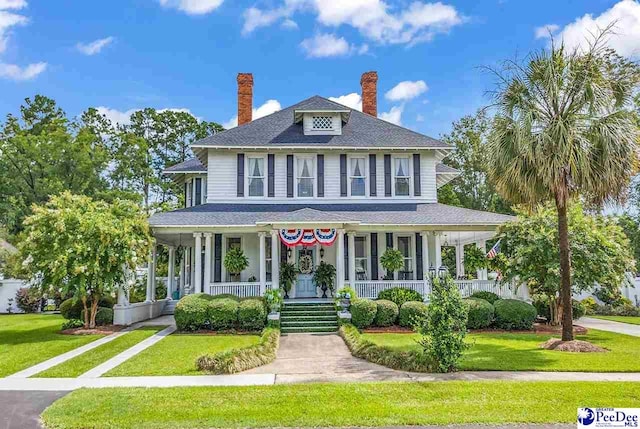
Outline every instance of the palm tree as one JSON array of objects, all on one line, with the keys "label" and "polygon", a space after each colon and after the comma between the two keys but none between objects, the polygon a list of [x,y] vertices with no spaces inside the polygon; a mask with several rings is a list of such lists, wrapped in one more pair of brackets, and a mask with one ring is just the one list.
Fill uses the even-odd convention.
[{"label": "palm tree", "polygon": [[515,204],[522,204],[532,207],[544,201],[554,201],[557,211],[560,268],[560,300],[562,307],[562,341],[573,341],[570,245],[568,234],[567,207],[572,198],[582,198],[599,207],[608,202],[623,200],[636,165],[638,133],[635,115],[629,108],[639,75],[638,67],[604,46],[611,29],[607,28],[593,39],[586,48],[566,49],[563,44],[532,54],[524,66],[510,61],[497,75],[500,81],[494,95],[497,111],[487,149],[490,153],[489,174],[501,194]]}]

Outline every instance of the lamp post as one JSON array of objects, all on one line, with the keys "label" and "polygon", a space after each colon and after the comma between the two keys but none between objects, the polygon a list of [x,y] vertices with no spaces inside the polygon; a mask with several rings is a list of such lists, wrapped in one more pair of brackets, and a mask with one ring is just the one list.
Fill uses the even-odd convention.
[{"label": "lamp post", "polygon": [[428,274],[430,279],[433,280],[436,276],[436,270],[432,263],[428,270]]},{"label": "lamp post", "polygon": [[448,272],[448,270],[446,266],[440,266],[438,270],[438,276],[440,279],[444,279]]}]

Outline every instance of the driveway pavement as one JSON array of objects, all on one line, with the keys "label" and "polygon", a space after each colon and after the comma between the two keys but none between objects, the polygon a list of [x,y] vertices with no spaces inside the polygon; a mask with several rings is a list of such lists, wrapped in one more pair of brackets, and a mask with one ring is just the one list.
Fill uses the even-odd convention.
[{"label": "driveway pavement", "polygon": [[576,321],[576,324],[587,328],[600,330],[623,334],[640,337],[640,325],[629,324],[606,320],[587,317],[583,317]]},{"label": "driveway pavement", "polygon": [[58,399],[66,395],[68,391],[0,391],[0,429],[40,429],[40,415],[44,409]]}]

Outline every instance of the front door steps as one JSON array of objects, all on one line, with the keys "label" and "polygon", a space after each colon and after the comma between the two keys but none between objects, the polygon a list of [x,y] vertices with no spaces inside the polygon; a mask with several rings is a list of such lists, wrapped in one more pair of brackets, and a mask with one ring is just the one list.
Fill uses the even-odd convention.
[{"label": "front door steps", "polygon": [[281,311],[281,330],[282,334],[293,333],[318,332],[322,333],[327,332],[336,332],[338,328],[337,312],[333,303],[325,301],[317,302],[285,302]]}]

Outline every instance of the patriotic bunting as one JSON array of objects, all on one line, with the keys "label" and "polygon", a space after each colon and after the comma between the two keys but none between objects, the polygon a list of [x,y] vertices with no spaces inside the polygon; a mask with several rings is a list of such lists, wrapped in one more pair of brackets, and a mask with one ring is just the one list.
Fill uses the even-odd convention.
[{"label": "patriotic bunting", "polygon": [[298,245],[311,246],[318,243],[324,246],[331,246],[337,237],[337,233],[336,229],[279,229],[279,236],[282,243],[289,247],[294,247]]}]

